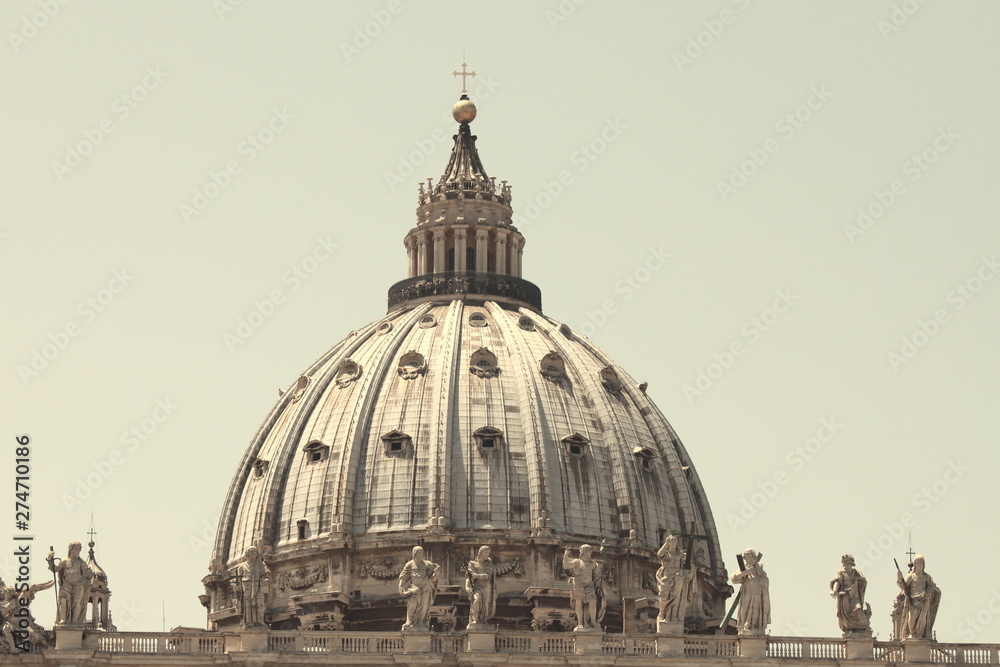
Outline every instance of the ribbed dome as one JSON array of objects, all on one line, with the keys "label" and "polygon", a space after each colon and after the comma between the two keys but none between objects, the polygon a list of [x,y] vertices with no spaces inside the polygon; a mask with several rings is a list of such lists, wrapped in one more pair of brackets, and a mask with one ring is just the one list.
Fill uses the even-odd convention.
[{"label": "ribbed dome", "polygon": [[[399,628],[404,608],[394,581],[412,546],[423,544],[429,558],[444,565],[439,594],[443,627],[462,623],[460,591],[469,554],[481,544],[490,544],[499,567],[497,621],[503,625],[559,623],[569,613],[561,548],[586,542],[603,546],[609,609],[616,608],[620,626],[626,602],[655,595],[656,550],[668,533],[692,533],[699,600],[689,608],[689,631],[720,617],[729,589],[708,501],[683,445],[641,386],[590,341],[540,313],[540,302],[509,269],[520,269],[520,241],[510,246],[494,230],[509,227],[509,219],[469,221],[475,207],[498,206],[485,191],[454,197],[445,189],[421,195],[418,227],[408,233],[411,278],[390,290],[390,314],[352,333],[312,365],[285,391],[254,437],[234,477],[221,517],[205,599],[215,627],[231,627],[238,622],[229,587],[233,569],[251,545],[260,548],[275,580],[267,606],[271,627],[341,628]],[[452,155],[476,150],[463,123]],[[452,272],[439,259],[444,251],[471,261]],[[435,247],[417,261],[413,250],[432,235]],[[509,187],[504,187],[501,213],[509,218]]]}]

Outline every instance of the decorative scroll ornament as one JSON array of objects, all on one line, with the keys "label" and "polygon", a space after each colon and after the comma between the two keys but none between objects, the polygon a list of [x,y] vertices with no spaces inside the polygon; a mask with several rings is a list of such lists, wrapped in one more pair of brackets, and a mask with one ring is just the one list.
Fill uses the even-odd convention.
[{"label": "decorative scroll ornament", "polygon": [[[522,576],[524,572],[523,560],[519,557],[514,557],[506,562],[501,561],[498,555],[492,553],[491,557],[494,568],[495,576],[500,577],[510,574],[514,576]],[[463,561],[456,564],[457,575],[464,577],[467,573],[468,563]]]},{"label": "decorative scroll ornament", "polygon": [[279,590],[283,591],[287,588],[294,590],[304,590],[313,586],[318,583],[325,583],[328,578],[328,572],[326,564],[317,566],[304,566],[288,571],[281,572],[278,577],[278,586]]}]

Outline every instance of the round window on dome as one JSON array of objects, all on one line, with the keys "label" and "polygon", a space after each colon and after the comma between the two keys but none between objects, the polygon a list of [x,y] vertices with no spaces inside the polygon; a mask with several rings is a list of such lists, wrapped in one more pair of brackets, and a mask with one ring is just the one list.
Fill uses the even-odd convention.
[{"label": "round window on dome", "polygon": [[469,320],[469,324],[474,327],[484,327],[488,325],[487,319],[485,315],[481,313],[475,313],[470,316]]},{"label": "round window on dome", "polygon": [[535,327],[534,322],[530,317],[522,315],[518,321],[518,326],[523,330],[531,332],[535,331]]},{"label": "round window on dome", "polygon": [[411,350],[400,357],[397,370],[399,376],[406,380],[411,380],[416,378],[424,373],[426,369],[426,362],[423,355],[415,351]]},{"label": "round window on dome", "polygon": [[434,315],[428,314],[424,314],[419,320],[417,325],[421,328],[431,328],[437,326],[437,320]]},{"label": "round window on dome", "polygon": [[378,325],[376,329],[376,335],[384,335],[389,332],[392,328],[392,322],[385,321]]}]

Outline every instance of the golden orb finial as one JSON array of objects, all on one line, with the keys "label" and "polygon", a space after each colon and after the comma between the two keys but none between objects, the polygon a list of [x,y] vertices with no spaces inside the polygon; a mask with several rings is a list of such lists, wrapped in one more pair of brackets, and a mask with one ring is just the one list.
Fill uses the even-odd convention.
[{"label": "golden orb finial", "polygon": [[477,110],[475,104],[464,95],[453,107],[452,113],[455,120],[460,123],[470,123],[476,118]]}]

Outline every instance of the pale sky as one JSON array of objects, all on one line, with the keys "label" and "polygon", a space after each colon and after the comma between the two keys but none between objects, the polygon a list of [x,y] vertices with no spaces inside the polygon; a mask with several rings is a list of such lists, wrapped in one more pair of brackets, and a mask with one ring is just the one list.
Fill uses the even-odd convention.
[{"label": "pale sky", "polygon": [[[771,581],[773,635],[840,636],[828,585],[844,553],[854,553],[868,580],[874,630],[888,640],[897,560],[906,563],[907,529],[944,595],[935,629],[941,641],[1000,642],[1000,624],[989,605],[1000,593],[993,557],[1000,549],[993,518],[999,469],[992,418],[1000,360],[1000,233],[997,211],[1000,4],[989,2],[707,0],[700,2],[363,2],[7,0],[0,6],[3,161],[0,170],[0,282],[3,286],[0,432],[8,442],[8,497],[14,493],[14,437],[31,434],[32,579],[47,579],[43,554],[85,537],[94,513],[100,562],[110,574],[114,617],[123,630],[160,630],[163,608],[167,626],[204,626],[200,595],[219,507],[240,457],[282,387],[349,332],[384,315],[386,288],[406,275],[402,238],[414,222],[417,182],[444,170],[455,124],[449,117],[464,49],[479,115],[473,127],[487,172],[512,183],[516,221],[527,239],[523,276],[541,286],[546,314],[586,334],[641,382],[680,434],[708,491],[729,571],[745,546],[761,550]],[[38,601],[35,615],[48,627],[54,616],[51,594]],[[0,573],[10,582],[16,563],[3,556]],[[249,317],[259,324],[244,337],[238,325]]]}]

